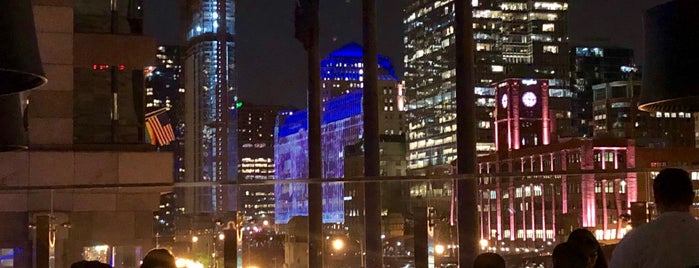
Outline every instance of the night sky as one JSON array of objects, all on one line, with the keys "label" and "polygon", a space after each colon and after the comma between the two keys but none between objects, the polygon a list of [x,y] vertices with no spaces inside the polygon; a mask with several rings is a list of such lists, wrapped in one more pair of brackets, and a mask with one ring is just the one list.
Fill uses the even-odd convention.
[{"label": "night sky", "polygon": [[[301,44],[294,39],[293,12],[296,0],[239,0],[237,9],[237,59],[239,96],[241,100],[261,104],[289,105],[301,108],[305,107],[306,89],[306,56]],[[644,10],[669,0],[569,0],[569,32],[572,45],[583,44],[624,47],[634,49],[637,63],[643,64],[643,50],[642,15]],[[361,0],[321,0],[321,23],[320,38],[321,58],[350,41],[361,43]],[[411,0],[377,0],[378,42],[378,52],[390,57],[399,75],[403,72],[402,30],[403,5]],[[147,34],[155,36],[160,44],[179,44],[179,15],[177,11],[177,0],[147,0],[145,6],[145,30]]]}]

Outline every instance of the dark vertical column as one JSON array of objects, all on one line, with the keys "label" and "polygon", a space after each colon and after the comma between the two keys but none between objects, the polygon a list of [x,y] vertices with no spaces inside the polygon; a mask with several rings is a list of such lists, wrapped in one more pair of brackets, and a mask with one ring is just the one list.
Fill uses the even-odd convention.
[{"label": "dark vertical column", "polygon": [[308,59],[308,77],[309,81],[308,100],[308,131],[309,175],[311,182],[308,187],[309,243],[309,267],[313,268],[318,267],[323,267],[322,244],[323,240],[322,221],[322,185],[319,180],[322,176],[321,112],[320,75],[319,46],[319,19],[318,14],[319,4],[319,0],[309,0],[309,13],[310,31],[308,35],[307,53]]},{"label": "dark vertical column", "polygon": [[[112,95],[112,101],[111,108],[112,106],[111,125],[111,142],[116,144],[118,136],[118,122],[119,118],[118,101],[118,80],[117,73],[119,66],[115,64],[110,66],[110,78],[111,80],[110,87]],[[116,0],[111,0],[110,25],[110,30],[112,34],[118,34],[118,8]]]},{"label": "dark vertical column", "polygon": [[418,268],[428,268],[428,227],[427,208],[422,205],[415,208],[414,221],[414,245],[415,267]]},{"label": "dark vertical column", "polygon": [[381,240],[381,215],[380,182],[373,181],[379,176],[379,134],[378,113],[379,109],[378,92],[378,66],[376,40],[376,13],[375,0],[363,0],[363,45],[364,49],[363,56],[363,95],[364,157],[364,176],[372,182],[365,182],[364,191],[365,203],[365,235],[366,267],[373,268],[382,268],[383,254]]},{"label": "dark vertical column", "polygon": [[49,268],[50,246],[50,219],[48,215],[36,216],[36,263],[35,268]]},{"label": "dark vertical column", "polygon": [[475,178],[476,164],[476,153],[475,149],[476,139],[475,115],[473,37],[472,18],[472,10],[471,1],[463,0],[456,0],[455,5],[456,68],[457,143],[457,169],[460,177],[457,183],[458,215],[459,259],[460,267],[470,267],[477,253],[477,234],[478,226],[476,214],[477,209],[476,204],[477,179]]},{"label": "dark vertical column", "polygon": [[237,229],[226,229],[223,231],[224,235],[223,253],[224,255],[224,268],[238,268],[237,261],[238,248],[237,233],[236,235]]}]

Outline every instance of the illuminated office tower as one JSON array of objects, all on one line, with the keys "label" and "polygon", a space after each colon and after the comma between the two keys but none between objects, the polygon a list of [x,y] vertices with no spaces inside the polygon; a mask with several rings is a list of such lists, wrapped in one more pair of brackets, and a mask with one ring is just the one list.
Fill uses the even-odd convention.
[{"label": "illuminated office tower", "polygon": [[595,123],[593,120],[593,91],[592,86],[603,83],[617,81],[623,81],[631,79],[640,81],[640,74],[634,65],[634,51],[626,48],[583,46],[571,47],[569,54],[571,70],[571,89],[574,95],[571,112],[573,126],[576,130],[576,136],[587,137],[593,137]]},{"label": "illuminated office tower", "polygon": [[[236,93],[235,84],[234,1],[191,0],[186,2],[186,30],[187,48],[183,68],[185,72],[185,182],[228,182],[236,180],[237,154],[235,106]],[[188,190],[184,197],[185,213],[218,212],[236,210],[234,187],[201,187]]]},{"label": "illuminated office tower", "polygon": [[175,135],[175,140],[169,144],[160,149],[173,151],[174,164],[173,169],[173,175],[176,181],[184,181],[184,95],[185,91],[183,86],[182,79],[181,59],[183,48],[179,46],[158,46],[155,56],[156,58],[156,64],[145,69],[145,99],[146,113],[154,112],[164,108],[168,108],[167,114],[173,127]]},{"label": "illuminated office tower", "polygon": [[[492,83],[510,77],[542,78],[560,80],[553,83],[564,86],[568,84],[567,1],[525,1],[473,0],[475,79],[477,138],[477,150],[479,155],[495,151],[493,129],[494,89]],[[409,167],[415,174],[429,174],[442,169],[456,158],[456,98],[454,15],[454,1],[437,2],[414,0],[407,6],[404,20],[405,70],[406,95],[409,102],[407,106],[409,155]]]},{"label": "illuminated office tower", "polygon": [[274,139],[275,123],[277,115],[284,107],[275,105],[262,105],[240,102],[238,110],[238,146],[239,152],[238,177],[243,184],[240,188],[239,193],[240,208],[247,220],[253,220],[261,224],[265,221],[274,222],[274,186],[270,184],[264,184],[263,181],[274,179]]}]

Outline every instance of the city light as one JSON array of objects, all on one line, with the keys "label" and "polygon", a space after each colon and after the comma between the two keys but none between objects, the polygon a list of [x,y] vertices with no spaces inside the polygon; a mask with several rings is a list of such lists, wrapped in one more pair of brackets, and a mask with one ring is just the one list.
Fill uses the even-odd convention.
[{"label": "city light", "polygon": [[225,240],[225,235],[222,233],[218,235],[218,239],[222,241]]},{"label": "city light", "polygon": [[343,249],[345,245],[345,243],[343,239],[342,239],[339,238],[332,241],[332,246],[334,250],[339,251]]},{"label": "city light", "polygon": [[479,242],[479,243],[483,250],[484,249],[488,246],[489,241],[488,243],[488,240],[484,239],[481,239]]},{"label": "city light", "polygon": [[177,258],[176,261],[176,267],[181,268],[204,268],[204,265],[201,263],[194,261],[190,259],[181,258]]},{"label": "city light", "polygon": [[195,243],[198,242],[199,238],[197,236],[193,236],[191,240],[193,242],[191,243]]},{"label": "city light", "polygon": [[445,251],[445,247],[442,245],[436,245],[435,248],[435,253],[439,255],[442,255]]}]

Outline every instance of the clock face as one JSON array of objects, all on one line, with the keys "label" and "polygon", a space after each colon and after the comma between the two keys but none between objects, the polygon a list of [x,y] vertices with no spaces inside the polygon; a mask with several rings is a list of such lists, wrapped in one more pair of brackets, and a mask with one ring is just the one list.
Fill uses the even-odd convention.
[{"label": "clock face", "polygon": [[502,95],[501,102],[502,108],[507,108],[508,104],[508,97],[505,93],[505,95]]},{"label": "clock face", "polygon": [[523,94],[522,99],[523,104],[527,107],[532,107],[537,104],[537,99],[536,95],[532,92],[527,92]]}]

